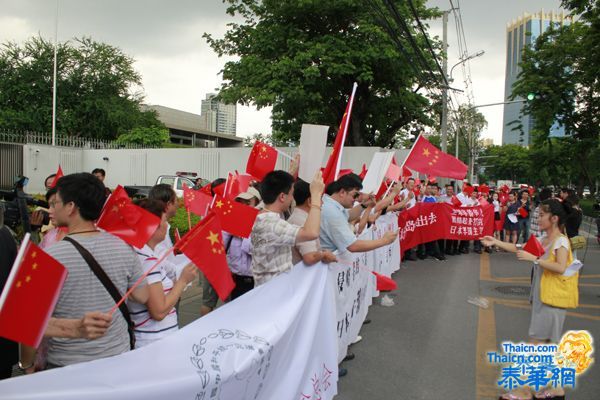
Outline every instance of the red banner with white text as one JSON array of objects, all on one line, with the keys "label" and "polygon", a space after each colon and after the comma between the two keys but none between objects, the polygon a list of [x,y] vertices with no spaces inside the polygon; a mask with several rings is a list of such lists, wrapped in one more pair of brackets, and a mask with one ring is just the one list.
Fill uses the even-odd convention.
[{"label": "red banner with white text", "polygon": [[441,239],[462,240],[475,240],[487,235],[493,235],[494,221],[494,214],[493,205],[469,207],[458,207],[445,203],[417,203],[414,207],[400,213],[398,219],[400,240],[402,252],[419,244]]}]

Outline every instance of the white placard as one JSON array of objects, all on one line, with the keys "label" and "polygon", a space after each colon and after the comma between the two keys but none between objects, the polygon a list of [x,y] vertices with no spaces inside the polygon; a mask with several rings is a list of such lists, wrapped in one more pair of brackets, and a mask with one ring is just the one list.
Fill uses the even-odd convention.
[{"label": "white placard", "polygon": [[377,193],[394,156],[394,152],[379,152],[374,154],[365,177],[363,180],[363,188],[361,192],[375,194]]},{"label": "white placard", "polygon": [[302,126],[299,150],[300,158],[299,172],[298,174],[299,178],[309,183],[311,182],[315,174],[321,167],[326,148],[327,138],[328,126],[304,124]]}]

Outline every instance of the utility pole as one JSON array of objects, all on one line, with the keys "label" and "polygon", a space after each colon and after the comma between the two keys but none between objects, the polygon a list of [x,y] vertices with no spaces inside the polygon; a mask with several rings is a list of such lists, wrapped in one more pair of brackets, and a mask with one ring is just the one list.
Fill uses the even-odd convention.
[{"label": "utility pole", "polygon": [[[448,85],[442,88],[442,108],[441,131],[441,146],[443,152],[447,152],[447,125],[448,103]],[[448,57],[448,37],[447,32],[448,16],[451,11],[443,11],[443,65],[442,67],[444,75],[445,80],[448,81],[448,65],[447,61]]]}]

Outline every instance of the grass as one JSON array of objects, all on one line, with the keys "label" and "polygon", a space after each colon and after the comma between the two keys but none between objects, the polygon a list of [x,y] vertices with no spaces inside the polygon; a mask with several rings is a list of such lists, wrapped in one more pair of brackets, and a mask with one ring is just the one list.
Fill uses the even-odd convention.
[{"label": "grass", "polygon": [[582,210],[584,215],[592,217],[596,216],[597,212],[593,210],[594,199],[581,199],[580,202],[580,206]]},{"label": "grass", "polygon": [[[189,228],[188,221],[188,215],[186,210],[183,204],[183,199],[179,199],[180,203],[176,214],[170,222],[172,228],[169,233],[174,244],[175,243],[174,234],[176,228],[178,229],[181,236],[188,232]],[[192,227],[199,222],[201,218],[194,214],[190,212],[190,219]]]}]

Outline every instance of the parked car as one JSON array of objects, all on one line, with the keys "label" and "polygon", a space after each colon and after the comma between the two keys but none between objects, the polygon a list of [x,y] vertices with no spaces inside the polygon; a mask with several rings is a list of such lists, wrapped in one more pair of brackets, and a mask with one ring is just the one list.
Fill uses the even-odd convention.
[{"label": "parked car", "polygon": [[[177,172],[176,175],[160,175],[157,179],[155,184],[167,184],[173,188],[178,197],[183,197],[183,188],[184,184],[191,188],[198,188],[211,182],[202,178],[198,178],[196,173],[181,172]],[[136,198],[147,197],[152,186],[123,186],[127,193],[132,198]]]}]

